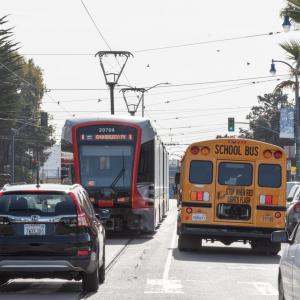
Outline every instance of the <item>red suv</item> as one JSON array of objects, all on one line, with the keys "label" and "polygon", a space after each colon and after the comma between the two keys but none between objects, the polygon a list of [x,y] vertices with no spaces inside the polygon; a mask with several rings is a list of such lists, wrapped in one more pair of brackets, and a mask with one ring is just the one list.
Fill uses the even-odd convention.
[{"label": "red suv", "polygon": [[0,283],[4,283],[10,279],[17,278],[57,278],[82,280],[83,291],[93,292],[98,290],[99,283],[103,283],[105,278],[105,230],[94,210],[87,193],[81,185],[75,185],[41,184],[40,186],[32,185],[6,185],[0,192]]}]

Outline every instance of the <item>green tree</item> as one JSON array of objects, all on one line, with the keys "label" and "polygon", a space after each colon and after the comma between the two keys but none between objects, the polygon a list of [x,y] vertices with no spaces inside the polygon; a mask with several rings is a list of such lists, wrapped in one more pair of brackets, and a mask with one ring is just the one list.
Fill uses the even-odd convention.
[{"label": "green tree", "polygon": [[51,126],[42,129],[40,125],[41,102],[45,89],[42,72],[40,68],[34,64],[33,60],[28,61],[17,53],[17,44],[12,42],[12,28],[5,29],[6,23],[6,17],[0,18],[0,121],[0,146],[3,151],[0,151],[0,173],[11,171],[10,167],[11,157],[11,141],[13,129],[15,133],[15,177],[16,181],[31,181],[32,168],[31,167],[31,161],[38,151],[42,163],[45,160],[44,149],[54,144],[53,134],[54,130]]},{"label": "green tree", "polygon": [[[22,180],[26,176],[28,182],[32,173],[28,172],[31,168],[30,162],[33,157],[36,161],[37,151],[39,154],[39,162],[44,162],[47,157],[44,150],[55,143],[53,136],[54,130],[52,126],[48,126],[47,128],[42,128],[40,120],[41,112],[41,101],[43,97],[45,88],[42,75],[42,72],[40,68],[34,64],[33,60],[28,61],[23,60],[22,68],[19,72],[22,79],[20,98],[21,111],[18,116],[20,124],[18,127],[18,134],[16,137],[16,162],[17,166],[16,173],[16,178]],[[28,165],[28,169],[25,175],[22,170],[24,165]]]},{"label": "green tree", "polygon": [[288,107],[292,105],[288,100],[288,95],[281,93],[283,92],[279,90],[273,93],[266,94],[263,96],[258,96],[258,105],[252,107],[251,111],[246,117],[247,120],[249,120],[249,130],[240,129],[239,137],[244,138],[249,138],[266,142],[282,146],[288,143],[289,144],[294,141],[289,141],[283,140],[279,138],[280,126],[280,107]]},{"label": "green tree", "polygon": [[5,16],[0,19],[0,149],[3,151],[0,151],[0,173],[7,171],[5,167],[9,162],[9,135],[10,129],[17,125],[17,116],[20,109],[19,98],[20,100],[19,90],[21,84],[21,80],[12,73],[17,72],[21,69],[21,58],[17,52],[17,46],[18,44],[11,41],[12,37],[12,28],[5,28],[7,21]]},{"label": "green tree", "polygon": [[292,88],[294,91],[296,87],[295,76],[295,75],[299,76],[300,74],[299,70],[300,62],[300,42],[296,41],[293,40],[293,41],[281,43],[280,45],[286,52],[286,56],[288,60],[291,60],[291,63],[293,67],[289,69],[290,74],[292,79],[287,80],[283,81],[279,84],[276,86],[275,91],[280,90],[282,90],[286,88]]},{"label": "green tree", "polygon": [[300,0],[287,0],[287,6],[281,10],[281,16],[283,16],[287,14],[291,19],[292,21],[296,23],[300,23]]}]

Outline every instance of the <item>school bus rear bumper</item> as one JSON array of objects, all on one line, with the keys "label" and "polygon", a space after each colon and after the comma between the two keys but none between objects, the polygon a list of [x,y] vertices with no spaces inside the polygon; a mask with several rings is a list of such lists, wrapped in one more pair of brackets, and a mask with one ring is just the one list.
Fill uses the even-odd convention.
[{"label": "school bus rear bumper", "polygon": [[197,236],[201,238],[205,238],[209,239],[214,238],[216,239],[224,237],[244,240],[261,239],[270,239],[272,232],[281,229],[269,228],[260,228],[238,227],[230,227],[222,226],[218,227],[214,226],[201,226],[186,224],[181,224],[178,228],[178,235],[188,235]]}]

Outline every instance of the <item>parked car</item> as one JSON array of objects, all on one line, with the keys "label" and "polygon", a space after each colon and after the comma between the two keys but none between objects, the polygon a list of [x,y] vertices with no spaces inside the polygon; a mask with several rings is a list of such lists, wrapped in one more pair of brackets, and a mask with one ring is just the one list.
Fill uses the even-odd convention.
[{"label": "parked car", "polygon": [[296,225],[300,220],[300,186],[295,186],[297,188],[296,191],[296,192],[292,200],[289,204],[287,208],[286,215],[286,225],[287,231],[291,234],[293,230]]},{"label": "parked car", "polygon": [[289,195],[289,194],[293,186],[298,185],[300,184],[300,182],[296,181],[288,181],[290,182],[286,182],[286,196],[288,199]]},{"label": "parked car", "polygon": [[272,233],[271,238],[273,242],[287,243],[287,247],[284,248],[279,265],[278,284],[279,300],[295,300],[300,299],[300,227],[299,222],[290,238],[286,231],[276,231]]},{"label": "parked car", "polygon": [[290,189],[290,190],[286,199],[287,208],[288,206],[289,208],[290,203],[294,200],[296,194],[299,190],[300,186],[300,184],[294,184]]},{"label": "parked car", "polygon": [[16,278],[57,278],[82,280],[83,290],[87,292],[97,291],[99,284],[104,282],[105,278],[105,230],[94,210],[87,193],[82,186],[78,185],[41,184],[40,186],[32,185],[6,185],[0,192],[0,283]]}]

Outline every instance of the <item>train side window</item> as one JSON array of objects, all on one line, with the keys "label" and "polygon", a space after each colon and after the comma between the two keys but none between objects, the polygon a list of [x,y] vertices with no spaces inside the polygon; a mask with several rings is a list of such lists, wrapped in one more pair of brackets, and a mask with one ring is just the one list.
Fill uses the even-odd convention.
[{"label": "train side window", "polygon": [[281,177],[281,166],[276,164],[261,164],[259,165],[258,176],[258,185],[261,187],[266,187],[279,188],[281,185],[282,178]]},{"label": "train side window", "polygon": [[154,140],[152,140],[148,142],[141,145],[140,159],[139,161],[138,176],[137,181],[140,182],[154,182]]},{"label": "train side window", "polygon": [[193,160],[190,164],[189,180],[191,183],[198,184],[208,184],[212,183],[213,177],[213,164],[211,161],[207,161]]}]

